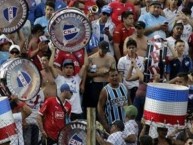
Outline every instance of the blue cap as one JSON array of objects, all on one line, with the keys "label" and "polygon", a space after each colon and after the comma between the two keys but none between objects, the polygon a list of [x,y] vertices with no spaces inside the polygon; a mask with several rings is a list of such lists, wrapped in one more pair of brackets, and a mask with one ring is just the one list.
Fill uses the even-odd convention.
[{"label": "blue cap", "polygon": [[112,13],[112,10],[108,5],[104,5],[101,10],[102,14],[104,12],[110,14]]},{"label": "blue cap", "polygon": [[72,93],[76,93],[76,91],[70,88],[70,86],[66,83],[64,83],[60,88],[60,89],[61,92],[66,91],[70,91]]}]

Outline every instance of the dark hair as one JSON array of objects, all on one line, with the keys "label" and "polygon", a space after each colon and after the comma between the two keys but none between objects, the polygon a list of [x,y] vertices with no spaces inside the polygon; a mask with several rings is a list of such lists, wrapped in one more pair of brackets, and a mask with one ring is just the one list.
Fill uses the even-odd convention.
[{"label": "dark hair", "polygon": [[125,19],[130,15],[134,15],[133,12],[132,12],[128,10],[129,11],[126,11],[122,12],[121,17],[122,23],[124,18]]},{"label": "dark hair", "polygon": [[153,145],[153,140],[151,136],[147,135],[144,135],[140,137],[140,144],[143,145]]},{"label": "dark hair", "polygon": [[185,43],[183,40],[179,39],[177,40],[176,40],[174,44],[176,45],[178,43]]},{"label": "dark hair", "polygon": [[45,5],[45,8],[47,6],[52,7],[55,11],[55,3],[52,1],[47,1]]},{"label": "dark hair", "polygon": [[191,15],[191,9],[190,9],[186,7],[185,6],[182,10],[182,12],[186,15]]},{"label": "dark hair", "polygon": [[123,131],[125,127],[123,121],[119,120],[116,120],[111,124],[114,125],[121,131]]},{"label": "dark hair", "polygon": [[137,47],[137,42],[133,39],[131,38],[130,37],[126,43],[126,47],[130,46],[131,45],[135,45],[133,46]]}]

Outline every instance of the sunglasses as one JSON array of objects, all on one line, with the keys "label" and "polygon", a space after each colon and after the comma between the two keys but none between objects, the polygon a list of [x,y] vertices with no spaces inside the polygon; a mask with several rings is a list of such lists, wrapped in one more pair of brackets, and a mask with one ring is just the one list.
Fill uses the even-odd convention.
[{"label": "sunglasses", "polygon": [[104,12],[101,14],[108,16],[109,16],[111,15],[105,12]]},{"label": "sunglasses", "polygon": [[10,54],[15,54],[17,55],[21,52],[17,51],[11,51]]}]

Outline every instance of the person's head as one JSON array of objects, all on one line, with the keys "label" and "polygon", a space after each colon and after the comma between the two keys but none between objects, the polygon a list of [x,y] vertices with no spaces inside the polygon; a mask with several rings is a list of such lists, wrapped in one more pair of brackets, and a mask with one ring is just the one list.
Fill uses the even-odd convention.
[{"label": "person's head", "polygon": [[42,69],[44,69],[48,68],[49,64],[50,54],[46,53],[43,53],[43,56],[41,58],[41,63]]},{"label": "person's head", "polygon": [[110,16],[112,12],[112,10],[108,5],[104,5],[101,10],[101,18],[103,21],[107,21],[107,20]]},{"label": "person's head", "polygon": [[112,133],[120,131],[124,131],[125,126],[124,125],[123,121],[119,120],[114,120],[116,121],[112,122],[111,129],[110,128],[110,133]]},{"label": "person's head", "polygon": [[169,6],[172,8],[177,8],[178,0],[169,0]]},{"label": "person's head", "polygon": [[125,3],[128,1],[126,0],[120,0],[120,2]]},{"label": "person's head", "polygon": [[[184,7],[182,10],[182,11],[186,16],[190,18],[191,17],[191,13],[192,13],[191,9],[187,8],[189,7]],[[188,19],[185,17],[183,17],[182,20],[183,23],[186,24],[188,23]]]},{"label": "person's head", "polygon": [[128,56],[132,56],[134,54],[135,55],[137,48],[137,42],[133,39],[131,38],[130,37],[126,43],[126,50],[125,51],[127,52]]},{"label": "person's head", "polygon": [[108,80],[112,87],[117,87],[119,84],[119,74],[117,69],[115,68],[110,68],[108,74]]},{"label": "person's head", "polygon": [[175,39],[178,38],[178,40],[181,36],[183,32],[184,27],[182,23],[177,23],[175,24],[174,25],[172,31],[172,35]]},{"label": "person's head", "polygon": [[70,99],[74,92],[75,94],[76,92],[76,91],[72,89],[69,85],[70,84],[65,83],[63,84],[62,84],[60,88],[60,93],[61,91],[60,97],[64,99]]},{"label": "person's head", "polygon": [[167,134],[168,130],[166,127],[157,127],[158,137],[163,138],[165,138]]},{"label": "person's head", "polygon": [[69,77],[73,76],[74,72],[74,63],[72,59],[65,59],[63,63],[62,71],[65,76]]},{"label": "person's head", "polygon": [[140,144],[141,145],[153,145],[153,140],[151,136],[147,135],[142,135],[144,136],[141,136],[139,140]]},{"label": "person's head", "polygon": [[111,51],[109,49],[109,43],[106,41],[103,41],[99,42],[99,46],[98,44],[99,50],[99,54],[102,58],[103,57],[107,54],[107,52]]},{"label": "person's head", "polygon": [[8,52],[10,46],[13,44],[12,41],[3,34],[1,35],[0,36],[0,51],[7,51]]},{"label": "person's head", "polygon": [[161,5],[160,1],[151,1],[150,5],[149,6],[149,12],[156,17],[158,17],[161,13]]},{"label": "person's head", "polygon": [[176,40],[175,43],[175,48],[178,54],[179,56],[179,54],[182,55],[184,54],[185,46],[185,42],[183,40],[179,39],[180,40]]},{"label": "person's head", "polygon": [[184,72],[179,72],[177,75],[177,79],[175,83],[175,84],[180,85],[187,86],[188,80],[188,73]]},{"label": "person's head", "polygon": [[130,106],[125,106],[124,108],[126,116],[127,119],[132,120],[136,118],[138,113],[138,112],[137,108],[133,105],[128,105]]},{"label": "person's head", "polygon": [[45,5],[45,14],[46,18],[50,19],[55,10],[55,3],[51,1],[47,1]]},{"label": "person's head", "polygon": [[193,145],[193,138],[189,138],[191,137],[187,138],[184,145]]},{"label": "person's head", "polygon": [[33,35],[37,35],[38,37],[44,34],[44,29],[46,28],[40,25],[41,24],[37,24],[33,26],[31,32]]},{"label": "person's head", "polygon": [[136,33],[138,37],[139,35],[139,37],[144,35],[144,32],[146,25],[143,21],[138,21],[135,23]]},{"label": "person's head", "polygon": [[128,10],[129,11],[124,11],[121,16],[122,21],[124,25],[129,26],[133,26],[134,22],[134,16],[133,12],[132,12]]},{"label": "person's head", "polygon": [[19,45],[11,45],[9,49],[10,57],[11,58],[18,58],[20,54],[21,50]]}]

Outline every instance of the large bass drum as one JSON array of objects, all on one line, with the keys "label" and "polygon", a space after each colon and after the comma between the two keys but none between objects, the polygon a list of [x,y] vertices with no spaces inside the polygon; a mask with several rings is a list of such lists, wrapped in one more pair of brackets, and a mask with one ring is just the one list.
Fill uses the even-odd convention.
[{"label": "large bass drum", "polygon": [[11,94],[17,97],[21,100],[28,100],[34,97],[39,91],[41,83],[40,74],[37,68],[31,61],[26,59],[21,59],[18,58],[14,59],[10,59],[4,63],[0,66],[0,79],[4,86],[6,86],[6,87]]},{"label": "large bass drum", "polygon": [[63,51],[73,52],[83,48],[86,46],[90,39],[91,35],[91,26],[89,21],[85,15],[79,10],[74,8],[66,8],[56,12],[51,18],[49,22],[48,29],[52,43],[58,48]]}]

